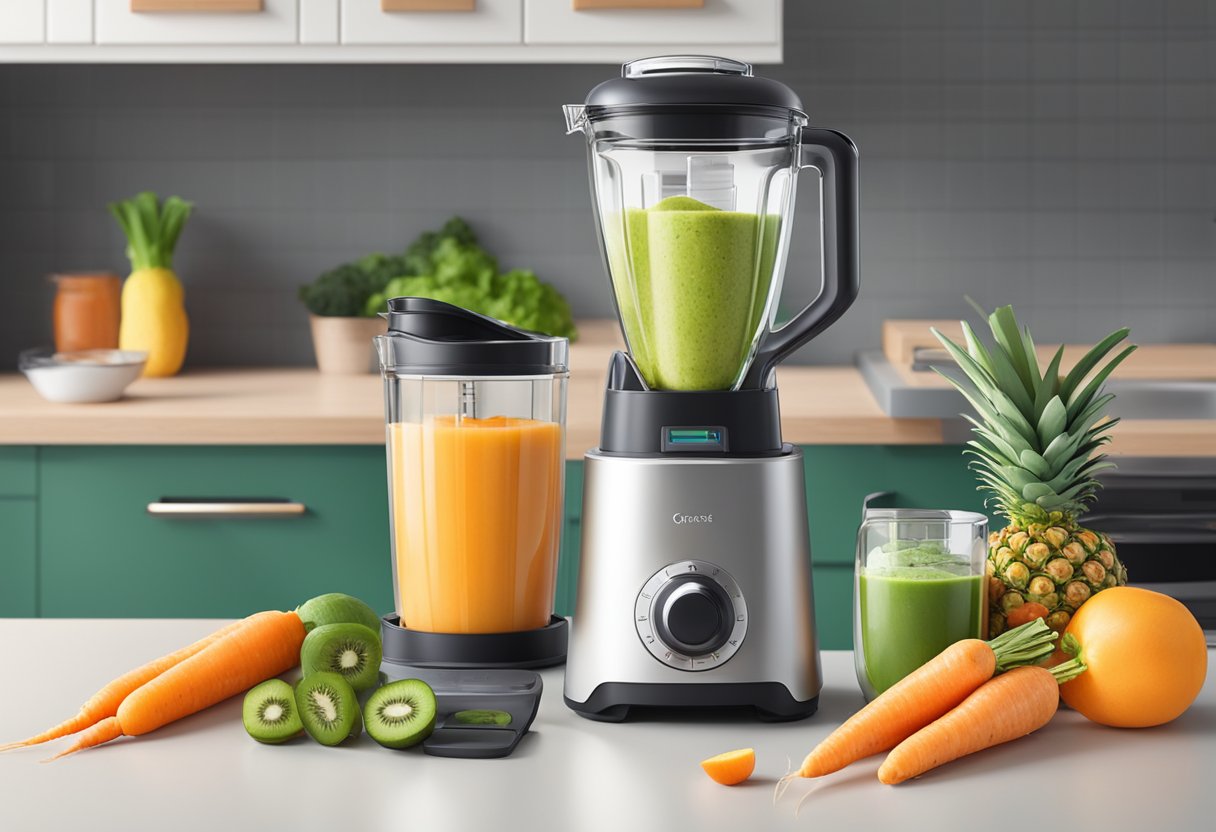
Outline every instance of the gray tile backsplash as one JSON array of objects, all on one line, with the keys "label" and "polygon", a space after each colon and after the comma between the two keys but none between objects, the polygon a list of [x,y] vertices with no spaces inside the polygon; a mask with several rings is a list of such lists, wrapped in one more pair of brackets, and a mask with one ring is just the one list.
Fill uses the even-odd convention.
[{"label": "gray tile backsplash", "polygon": [[[965,315],[964,292],[989,305],[1015,301],[1041,341],[1096,339],[1115,324],[1130,323],[1138,341],[1213,340],[1216,327],[1216,1],[1084,0],[879,0],[790,2],[786,6],[786,63],[761,69],[797,89],[816,123],[849,132],[862,150],[863,296],[843,320],[802,352],[802,361],[841,362],[877,342],[883,317]],[[559,108],[617,70],[604,66],[0,66],[0,358],[49,339],[50,271],[101,268],[123,270],[122,242],[104,204],[146,187],[198,202],[177,256],[192,323],[190,365],[310,363],[306,316],[295,299],[295,287],[329,266],[372,250],[397,249],[454,213],[468,217],[504,264],[530,267],[565,291],[580,316],[610,315],[608,287],[595,249],[581,139],[565,137]],[[787,307],[808,300],[818,252],[810,235],[816,217],[805,190],[787,284]]]}]

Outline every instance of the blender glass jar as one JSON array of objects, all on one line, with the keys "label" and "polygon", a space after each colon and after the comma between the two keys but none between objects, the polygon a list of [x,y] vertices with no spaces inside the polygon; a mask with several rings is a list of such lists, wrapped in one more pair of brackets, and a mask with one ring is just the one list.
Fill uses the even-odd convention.
[{"label": "blender glass jar", "polygon": [[[764,386],[771,365],[837,317],[855,296],[855,148],[840,133],[810,128],[799,98],[783,84],[753,75],[749,64],[708,56],[664,56],[625,63],[621,77],[604,82],[590,92],[584,104],[565,106],[568,133],[582,132],[588,140],[590,175],[600,241],[629,353],[650,390],[732,390],[744,385],[766,338],[773,348],[749,386]],[[781,330],[771,330],[787,255],[798,172],[810,168],[819,169],[824,177],[825,295]]]},{"label": "blender glass jar", "polygon": [[390,514],[394,594],[401,625],[412,630],[441,633],[499,633],[534,629],[548,625],[552,612],[563,513],[567,340],[527,333],[448,304],[416,298],[391,299],[388,334],[376,338],[385,383]]}]

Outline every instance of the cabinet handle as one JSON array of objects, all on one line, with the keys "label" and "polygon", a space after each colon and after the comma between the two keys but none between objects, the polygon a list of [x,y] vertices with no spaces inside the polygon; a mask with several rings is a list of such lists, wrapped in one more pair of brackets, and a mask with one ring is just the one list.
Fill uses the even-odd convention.
[{"label": "cabinet handle", "polygon": [[381,10],[388,13],[397,12],[470,12],[475,10],[476,0],[381,0]]},{"label": "cabinet handle", "polygon": [[574,11],[613,9],[663,9],[702,8],[705,0],[572,0]]},{"label": "cabinet handle", "polygon": [[130,11],[134,13],[187,12],[193,13],[206,12],[228,13],[241,12],[262,12],[264,4],[262,0],[130,0]]},{"label": "cabinet handle", "polygon": [[226,499],[203,499],[195,498],[187,499],[161,498],[161,500],[147,504],[147,513],[154,515],[206,518],[251,517],[280,517],[303,516],[308,511],[305,504],[284,499],[267,498],[251,499],[230,498]]}]

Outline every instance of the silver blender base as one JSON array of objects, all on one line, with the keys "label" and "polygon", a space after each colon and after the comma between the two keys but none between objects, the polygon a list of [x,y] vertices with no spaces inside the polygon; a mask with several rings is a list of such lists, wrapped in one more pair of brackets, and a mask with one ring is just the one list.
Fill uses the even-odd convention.
[{"label": "silver blender base", "polygon": [[[766,719],[797,719],[814,713],[822,682],[814,621],[802,454],[788,445],[781,456],[704,458],[612,456],[591,450],[585,457],[582,545],[575,614],[572,621],[564,694],[567,705],[586,717],[609,720],[623,720],[632,706],[687,707],[751,706]],[[679,593],[730,599],[721,616],[711,616],[730,632],[708,652],[671,647],[681,613],[667,614],[653,605],[671,596],[672,579],[695,584],[677,588]],[[701,622],[683,618],[685,632],[700,632]]]}]

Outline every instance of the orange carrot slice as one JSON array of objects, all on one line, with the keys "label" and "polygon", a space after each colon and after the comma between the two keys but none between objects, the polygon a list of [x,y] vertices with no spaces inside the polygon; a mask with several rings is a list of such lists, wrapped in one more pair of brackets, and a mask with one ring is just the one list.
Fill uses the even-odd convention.
[{"label": "orange carrot slice", "polygon": [[723,785],[732,786],[747,780],[753,772],[755,767],[755,753],[753,748],[746,748],[731,751],[703,760],[700,764],[712,780]]}]

